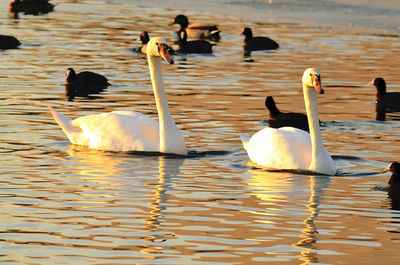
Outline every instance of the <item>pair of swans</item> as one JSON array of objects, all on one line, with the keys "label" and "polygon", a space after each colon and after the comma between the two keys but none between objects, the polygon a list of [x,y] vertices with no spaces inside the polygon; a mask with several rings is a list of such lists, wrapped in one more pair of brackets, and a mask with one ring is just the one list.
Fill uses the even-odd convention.
[{"label": "pair of swans", "polygon": [[[108,113],[88,115],[73,120],[56,111],[49,106],[50,111],[56,121],[73,144],[82,145],[94,149],[112,151],[143,151],[187,155],[186,145],[183,137],[173,120],[168,107],[161,69],[161,57],[172,65],[173,61],[168,52],[168,45],[164,39],[157,37],[150,40],[147,49],[147,54],[150,73],[159,118],[159,122],[150,117],[134,111],[116,111]],[[303,87],[310,127],[310,134],[298,129],[287,127],[277,129],[265,128],[257,133],[252,137],[241,135],[244,146],[251,160],[260,166],[277,169],[294,169],[307,170],[319,173],[333,175],[336,171],[332,158],[323,146],[319,129],[317,103],[317,90],[322,93],[318,70],[310,68],[306,70],[303,76]]]}]

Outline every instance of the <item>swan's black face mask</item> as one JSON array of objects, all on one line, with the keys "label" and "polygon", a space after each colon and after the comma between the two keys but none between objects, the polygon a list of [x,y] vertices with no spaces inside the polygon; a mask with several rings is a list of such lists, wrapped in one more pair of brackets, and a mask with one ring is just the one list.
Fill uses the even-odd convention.
[{"label": "swan's black face mask", "polygon": [[166,61],[171,64],[175,63],[174,62],[168,51],[168,46],[166,44],[162,43],[157,43],[158,51],[161,57]]},{"label": "swan's black face mask", "polygon": [[316,91],[321,94],[324,94],[324,91],[321,84],[320,76],[316,74],[310,74],[312,83]]}]

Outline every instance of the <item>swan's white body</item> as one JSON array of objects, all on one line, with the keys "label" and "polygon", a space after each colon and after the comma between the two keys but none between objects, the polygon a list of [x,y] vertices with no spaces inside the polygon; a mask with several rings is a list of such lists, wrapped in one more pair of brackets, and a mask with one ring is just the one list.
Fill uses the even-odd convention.
[{"label": "swan's white body", "polygon": [[151,78],[160,122],[158,122],[152,118],[140,113],[132,111],[116,111],[108,113],[88,115],[73,120],[69,118],[49,107],[53,117],[73,144],[87,146],[92,149],[112,151],[142,151],[157,152],[187,155],[186,146],[182,135],[174,122],[169,110],[164,87],[161,68],[161,56],[167,61],[173,64],[173,60],[169,56],[165,40],[161,38],[152,38],[148,45],[147,53]]},{"label": "swan's white body", "polygon": [[252,137],[242,134],[241,137],[244,147],[251,161],[260,166],[272,169],[292,170],[311,171],[320,174],[332,175],[336,174],[336,168],[332,158],[323,145],[319,126],[317,96],[317,90],[323,91],[319,82],[319,71],[313,68],[309,68],[304,72],[302,80],[303,84],[303,91],[307,113],[308,121],[310,130],[310,134],[302,130],[291,127],[285,127],[277,129],[267,127],[255,133]]}]

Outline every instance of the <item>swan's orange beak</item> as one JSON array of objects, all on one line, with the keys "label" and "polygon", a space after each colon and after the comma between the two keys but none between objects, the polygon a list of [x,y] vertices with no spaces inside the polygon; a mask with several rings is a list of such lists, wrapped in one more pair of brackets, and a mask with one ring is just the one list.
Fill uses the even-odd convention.
[{"label": "swan's orange beak", "polygon": [[174,64],[174,62],[168,51],[168,46],[167,46],[163,44],[162,43],[159,47],[159,52],[161,57],[170,64]]},{"label": "swan's orange beak", "polygon": [[312,83],[316,91],[321,94],[324,94],[324,91],[322,87],[320,77],[317,75],[313,75],[312,78]]}]

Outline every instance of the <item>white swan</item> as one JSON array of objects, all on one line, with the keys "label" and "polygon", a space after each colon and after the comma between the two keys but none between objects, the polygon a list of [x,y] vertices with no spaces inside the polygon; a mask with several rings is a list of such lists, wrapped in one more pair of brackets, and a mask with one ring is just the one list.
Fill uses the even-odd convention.
[{"label": "white swan", "polygon": [[273,169],[311,171],[319,174],[334,175],[336,172],[336,168],[332,158],[323,145],[319,126],[317,98],[319,93],[324,93],[320,81],[320,73],[318,69],[312,68],[305,69],[302,79],[304,96],[309,126],[310,130],[310,134],[302,130],[291,127],[285,127],[277,129],[267,127],[257,132],[251,137],[247,135],[241,134],[243,145],[251,161],[260,166]]},{"label": "white swan", "polygon": [[163,38],[152,38],[148,44],[147,51],[148,61],[152,84],[158,112],[159,122],[150,117],[140,113],[132,111],[116,111],[108,113],[88,115],[73,120],[56,111],[49,105],[49,109],[56,121],[69,139],[71,143],[86,146],[93,149],[112,151],[147,151],[186,155],[187,153],[185,142],[183,137],[173,120],[169,110],[162,76],[161,63],[161,58],[173,65],[173,61],[168,52],[168,46],[166,42]]}]

